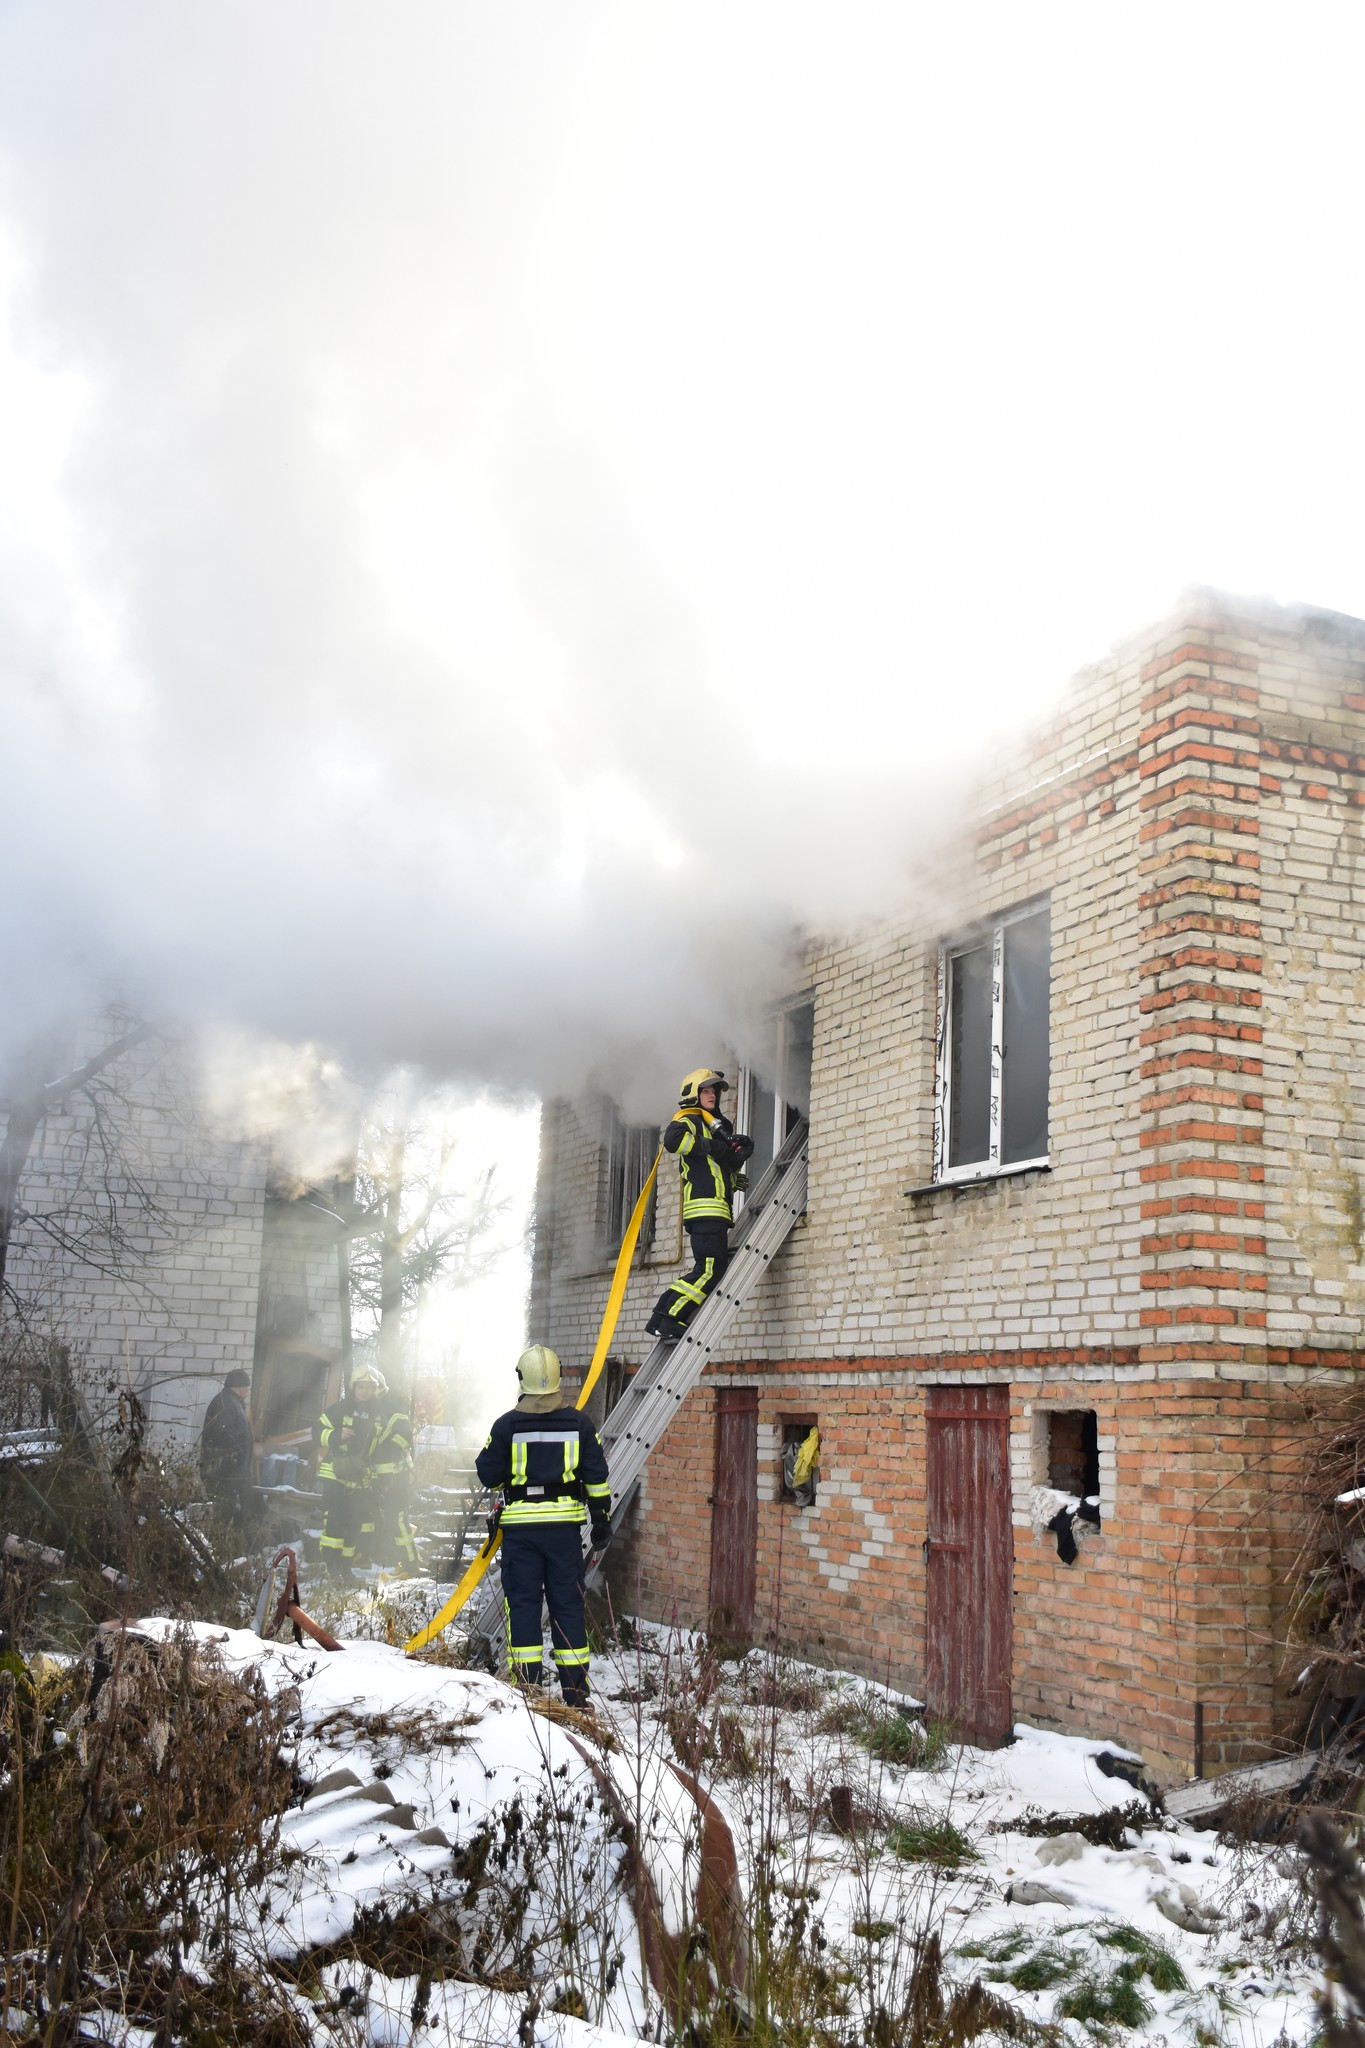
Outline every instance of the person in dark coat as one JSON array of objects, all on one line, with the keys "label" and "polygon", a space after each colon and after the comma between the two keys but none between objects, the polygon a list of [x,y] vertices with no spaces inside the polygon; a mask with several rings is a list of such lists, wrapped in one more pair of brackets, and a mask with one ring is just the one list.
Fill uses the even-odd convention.
[{"label": "person in dark coat", "polygon": [[475,1465],[484,1486],[502,1491],[502,1579],[507,1618],[509,1655],[514,1680],[523,1687],[543,1684],[543,1606],[548,1606],[554,1659],[565,1703],[585,1707],[589,1697],[582,1530],[590,1516],[595,1545],[610,1535],[610,1496],[606,1458],[595,1428],[582,1411],[562,1401],[559,1356],[538,1343],[524,1351],[516,1366],[522,1394],[514,1409],[497,1418]]},{"label": "person in dark coat", "polygon": [[226,1373],[222,1387],[209,1404],[202,1427],[199,1448],[200,1469],[209,1498],[221,1519],[240,1531],[251,1528],[258,1517],[253,1477],[254,1437],[249,1413],[250,1375],[239,1367]]}]

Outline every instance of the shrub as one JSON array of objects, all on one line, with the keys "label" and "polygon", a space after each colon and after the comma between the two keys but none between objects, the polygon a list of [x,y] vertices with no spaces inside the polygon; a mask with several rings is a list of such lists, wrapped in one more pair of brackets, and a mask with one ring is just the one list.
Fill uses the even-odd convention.
[{"label": "shrub", "polygon": [[1021,1990],[1035,1992],[1051,1988],[1055,1984],[1074,1974],[1077,1968],[1077,1960],[1070,1952],[1045,1944],[1012,1969],[999,1972],[1002,1978]]},{"label": "shrub", "polygon": [[955,1869],[978,1860],[978,1853],[966,1835],[946,1816],[921,1807],[896,1820],[888,1829],[886,1839],[888,1848],[901,1860],[931,1863],[940,1868]]},{"label": "shrub", "polygon": [[1138,1974],[1145,1974],[1157,1991],[1162,1993],[1188,1990],[1188,1981],[1178,1960],[1164,1943],[1126,1924],[1122,1923],[1099,1934],[1097,1940],[1101,1946],[1121,1950],[1132,1958]]},{"label": "shrub", "polygon": [[[122,1964],[122,1996],[129,2021],[170,2024],[188,1994],[182,1963],[191,1946],[226,1955],[229,1932],[281,1859],[280,1821],[295,1792],[288,1736],[290,1701],[269,1695],[256,1671],[230,1676],[214,1651],[185,1632],[159,1643],[109,1630],[97,1651],[93,1674],[76,1665],[47,1680],[9,1671],[0,1678],[0,1711],[9,1773],[24,1795],[9,1802],[0,1840],[0,1888],[17,1903],[13,1950],[30,1958],[49,2006],[79,2005],[92,1954],[117,1954]],[[252,2003],[241,1976],[225,1968],[219,1990],[233,2010]]]},{"label": "shrub", "polygon": [[[825,1703],[828,1685],[806,1665],[778,1658],[764,1665],[757,1682],[747,1689],[750,1702],[771,1710],[797,1712],[811,1712]],[[825,1717],[823,1713],[819,1725],[825,1727]]]},{"label": "shrub", "polygon": [[1128,1846],[1126,1835],[1129,1830],[1137,1833],[1154,1825],[1154,1816],[1148,1804],[1141,1799],[1090,1814],[1042,1813],[1030,1806],[1022,1816],[994,1823],[992,1832],[1007,1832],[1030,1837],[1052,1837],[1075,1832],[1093,1845],[1119,1851]]},{"label": "shrub", "polygon": [[1113,2025],[1129,2028],[1141,2027],[1152,2017],[1153,2008],[1137,1989],[1135,1965],[1123,1964],[1108,1977],[1089,1973],[1079,1979],[1060,1996],[1056,2009],[1059,2017],[1070,2018],[1100,2029]]},{"label": "shrub", "polygon": [[826,1704],[816,1723],[819,1733],[850,1735],[877,1760],[907,1768],[934,1769],[944,1760],[954,1738],[951,1723],[942,1719],[919,1720],[913,1710],[866,1691],[840,1691]]},{"label": "shrub", "polygon": [[747,1735],[742,1719],[734,1713],[723,1711],[718,1715],[715,1730],[715,1747],[718,1769],[721,1775],[739,1778],[753,1778],[760,1770],[760,1753]]}]

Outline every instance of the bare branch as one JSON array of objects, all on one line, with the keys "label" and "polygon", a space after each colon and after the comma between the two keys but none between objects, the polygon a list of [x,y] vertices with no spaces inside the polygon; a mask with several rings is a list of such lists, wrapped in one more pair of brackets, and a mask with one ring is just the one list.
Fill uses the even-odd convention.
[{"label": "bare branch", "polygon": [[154,1026],[142,1024],[113,1041],[77,1068],[57,1080],[43,1084],[42,1091],[45,1101],[45,1112],[57,1107],[68,1095],[92,1080],[125,1053],[154,1035]]}]

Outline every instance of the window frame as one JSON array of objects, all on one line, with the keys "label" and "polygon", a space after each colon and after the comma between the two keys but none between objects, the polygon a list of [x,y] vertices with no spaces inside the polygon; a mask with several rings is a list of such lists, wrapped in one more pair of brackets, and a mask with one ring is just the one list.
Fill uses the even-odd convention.
[{"label": "window frame", "polygon": [[[599,1253],[614,1260],[618,1256],[628,1222],[660,1144],[659,1126],[627,1122],[616,1102],[604,1097],[600,1174]],[[648,1251],[654,1242],[657,1202],[653,1196],[643,1218],[636,1252],[638,1256]],[[621,1162],[622,1199],[619,1226],[614,1228],[613,1195],[618,1158]],[[629,1174],[631,1147],[635,1152],[636,1176]]]},{"label": "window frame", "polygon": [[[1046,1169],[1051,1165],[1051,946],[1048,959],[1049,1150],[1034,1158],[1006,1162],[1002,1157],[1004,1081],[1004,934],[1009,927],[1050,909],[1050,894],[1044,894],[980,922],[962,937],[941,943],[938,951],[934,1150],[934,1181],[936,1185],[963,1184]],[[990,1149],[986,1159],[950,1166],[952,1077],[951,965],[954,960],[981,947],[987,937],[991,945],[991,1003],[988,1124]]]},{"label": "window frame", "polygon": [[[775,1077],[772,1087],[773,1121],[771,1158],[775,1158],[789,1133],[791,1116],[807,1115],[793,1099],[781,1094],[779,1083],[786,1078],[790,1021],[796,1013],[807,1009],[811,1014],[811,1037],[813,1066],[816,995],[814,987],[797,992],[773,1005],[769,1014],[774,1027]],[[762,1078],[751,1064],[741,1062],[737,1074],[734,1120],[736,1130],[754,1136],[752,1125],[756,1081],[762,1084]],[[744,1190],[736,1193],[735,1214],[739,1214],[743,1208]]]}]

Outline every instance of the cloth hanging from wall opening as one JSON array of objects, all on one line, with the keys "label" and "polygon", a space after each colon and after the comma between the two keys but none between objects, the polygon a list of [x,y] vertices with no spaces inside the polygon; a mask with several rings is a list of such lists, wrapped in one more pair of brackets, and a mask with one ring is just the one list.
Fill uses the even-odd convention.
[{"label": "cloth hanging from wall opening", "polygon": [[1055,1535],[1058,1555],[1062,1562],[1069,1565],[1074,1562],[1079,1553],[1072,1528],[1073,1514],[1064,1508],[1059,1510],[1046,1525],[1047,1529]]},{"label": "cloth hanging from wall opening", "polygon": [[815,1504],[819,1472],[818,1461],[820,1445],[820,1434],[817,1426],[813,1426],[801,1443],[788,1443],[783,1455],[783,1475],[784,1485],[796,1504],[803,1507]]}]

